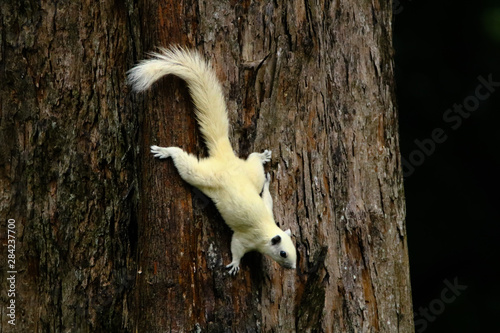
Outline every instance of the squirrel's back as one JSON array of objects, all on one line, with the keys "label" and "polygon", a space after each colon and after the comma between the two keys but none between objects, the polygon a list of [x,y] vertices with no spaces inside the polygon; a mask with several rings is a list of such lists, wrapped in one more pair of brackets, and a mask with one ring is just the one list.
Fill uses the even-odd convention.
[{"label": "squirrel's back", "polygon": [[188,50],[178,47],[173,47],[168,49],[160,49],[160,53],[152,53],[152,58],[142,61],[128,72],[128,78],[134,90],[139,91],[147,90],[152,84],[162,77],[169,74],[177,76],[186,81],[195,106],[195,114],[199,124],[201,132],[205,140],[210,156],[226,156],[233,153],[228,137],[228,117],[222,89],[214,71],[198,52]]}]

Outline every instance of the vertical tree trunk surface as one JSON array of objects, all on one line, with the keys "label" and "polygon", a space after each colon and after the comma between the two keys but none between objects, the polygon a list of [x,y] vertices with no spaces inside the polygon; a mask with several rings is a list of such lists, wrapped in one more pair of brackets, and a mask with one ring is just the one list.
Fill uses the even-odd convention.
[{"label": "vertical tree trunk surface", "polygon": [[[5,228],[1,228],[2,331],[49,332],[413,332],[413,321],[406,238],[404,200],[394,88],[391,3],[376,0],[240,2],[185,1],[6,1],[0,2],[0,217]],[[182,181],[171,160],[157,161],[149,153],[149,145],[178,146],[200,156],[206,156],[185,82],[173,77],[164,78],[147,93],[133,96],[126,84],[126,71],[156,47],[178,44],[199,50],[213,63],[227,99],[233,147],[240,157],[269,148],[274,156],[266,168],[271,174],[275,218],[281,227],[292,229],[298,252],[298,270],[285,270],[257,252],[245,255],[239,275],[229,276],[224,266],[230,262],[230,232],[210,200]],[[7,295],[9,271],[7,267],[8,221],[15,220],[15,297]],[[7,305],[15,299],[15,326],[11,325]]]}]

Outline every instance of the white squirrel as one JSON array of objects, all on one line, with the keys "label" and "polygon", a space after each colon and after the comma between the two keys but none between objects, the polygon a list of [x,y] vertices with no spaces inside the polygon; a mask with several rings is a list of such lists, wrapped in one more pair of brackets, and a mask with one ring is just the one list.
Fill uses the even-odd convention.
[{"label": "white squirrel", "polygon": [[266,150],[262,153],[251,153],[246,160],[238,158],[234,153],[228,138],[229,124],[228,117],[222,89],[214,71],[198,52],[176,47],[167,49],[160,49],[160,53],[151,53],[152,58],[141,62],[128,72],[129,81],[135,91],[146,91],[154,82],[166,75],[175,75],[186,81],[195,107],[195,114],[208,149],[209,157],[200,159],[176,147],[165,147],[151,146],[151,153],[161,159],[171,157],[182,179],[200,190],[212,199],[221,215],[233,232],[231,244],[232,262],[225,267],[230,268],[229,273],[235,275],[239,270],[240,261],[245,253],[256,250],[269,256],[285,268],[296,269],[296,250],[291,238],[290,229],[283,231],[274,222],[272,200],[269,190],[270,176],[264,174],[263,164],[271,160],[271,152]]}]

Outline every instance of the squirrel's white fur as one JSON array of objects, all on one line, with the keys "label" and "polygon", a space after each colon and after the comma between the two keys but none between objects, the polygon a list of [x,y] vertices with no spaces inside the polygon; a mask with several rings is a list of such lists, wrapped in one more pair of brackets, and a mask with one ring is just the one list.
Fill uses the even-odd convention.
[{"label": "squirrel's white fur", "polygon": [[230,268],[230,274],[237,274],[240,261],[246,252],[255,250],[267,255],[286,268],[296,268],[296,250],[291,239],[290,230],[282,231],[275,223],[272,211],[272,200],[269,190],[270,176],[264,174],[263,164],[271,160],[271,152],[267,150],[262,153],[251,153],[246,160],[238,158],[233,152],[228,136],[228,119],[226,107],[221,87],[212,68],[197,52],[175,47],[168,49],[161,49],[159,53],[153,53],[151,59],[143,61],[128,72],[129,81],[136,92],[146,90],[156,81],[166,75],[175,75],[186,81],[195,105],[195,114],[209,151],[209,158],[199,159],[177,147],[165,147],[151,146],[151,152],[160,159],[171,157],[180,175],[185,181],[201,190],[205,194],[212,199],[226,223],[234,232],[231,243],[232,262],[226,267]]}]

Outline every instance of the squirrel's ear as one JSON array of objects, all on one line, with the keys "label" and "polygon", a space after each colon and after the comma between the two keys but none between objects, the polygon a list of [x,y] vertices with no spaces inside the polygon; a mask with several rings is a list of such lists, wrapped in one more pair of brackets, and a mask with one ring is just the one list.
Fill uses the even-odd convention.
[{"label": "squirrel's ear", "polygon": [[288,229],[284,231],[287,235],[291,237],[292,236],[291,231],[292,230]]},{"label": "squirrel's ear", "polygon": [[271,239],[271,241],[272,245],[276,245],[277,243],[281,242],[281,237],[278,235],[277,235]]}]

